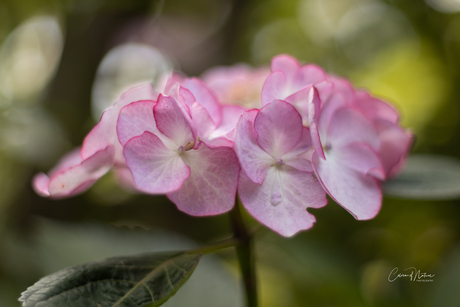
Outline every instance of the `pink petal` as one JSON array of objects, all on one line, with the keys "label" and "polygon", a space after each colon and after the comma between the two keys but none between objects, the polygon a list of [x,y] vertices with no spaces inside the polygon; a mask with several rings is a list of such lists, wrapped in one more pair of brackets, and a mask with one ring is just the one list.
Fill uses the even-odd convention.
[{"label": "pink petal", "polygon": [[116,163],[124,163],[123,152],[122,154],[123,149],[118,140],[116,129],[118,116],[121,109],[132,102],[143,100],[151,100],[155,101],[157,99],[158,95],[151,84],[146,84],[131,89],[124,93],[118,101],[110,108],[105,111],[102,116],[100,121],[85,138],[81,152],[82,159],[87,159],[98,151],[105,149],[109,144],[115,147],[115,159]]},{"label": "pink petal", "polygon": [[[362,164],[356,164],[357,160],[346,160],[361,151],[360,156],[370,155],[373,153],[368,147],[361,144],[354,144],[347,147],[339,148],[344,152],[326,153],[326,160],[321,160],[316,152],[313,153],[312,162],[317,176],[326,192],[339,204],[352,214],[357,220],[364,220],[373,218],[378,212],[381,206],[382,196],[379,185],[376,179],[366,174],[378,168],[378,165],[372,165],[372,158],[370,158]],[[364,172],[367,167],[368,171]]]},{"label": "pink petal", "polygon": [[57,173],[70,168],[81,163],[82,162],[81,153],[80,155],[81,149],[82,148],[78,147],[65,154],[58,162],[55,167],[54,167],[49,171],[49,175],[52,176]]},{"label": "pink petal", "polygon": [[32,185],[34,189],[37,194],[43,197],[47,197],[50,196],[49,189],[48,191],[49,183],[49,177],[45,174],[41,172],[35,175],[32,181]]},{"label": "pink petal", "polygon": [[334,147],[339,147],[356,142],[361,142],[369,144],[374,150],[378,150],[380,144],[378,134],[372,123],[362,115],[359,111],[349,108],[344,108],[336,111],[332,116],[327,132],[327,141]]},{"label": "pink petal", "polygon": [[153,109],[154,115],[158,130],[163,134],[173,141],[174,141],[177,146],[186,146],[190,142],[194,141],[194,138],[192,130],[190,126],[190,119],[188,119],[174,98],[167,96],[160,95],[157,104]]},{"label": "pink petal", "polygon": [[324,104],[331,95],[334,89],[334,83],[327,80],[315,84],[314,87],[318,90],[321,102],[321,104]]},{"label": "pink petal", "polygon": [[195,99],[193,95],[187,90],[182,87],[181,87],[179,83],[177,83],[168,91],[167,95],[173,97],[171,98],[175,99],[179,106],[185,114],[185,115],[189,117],[191,116],[190,112],[190,108],[195,101]]},{"label": "pink petal", "polygon": [[185,180],[180,190],[170,193],[167,195],[177,206],[182,211],[190,215],[199,216],[217,215],[231,210],[234,204],[237,186],[239,169],[240,169],[237,157],[231,148],[222,147],[210,149],[204,143],[200,143],[199,149],[184,152],[186,162],[189,166],[191,170],[191,174],[189,178]]},{"label": "pink petal", "polygon": [[159,132],[156,126],[155,120],[153,114],[153,109],[157,102],[151,101],[137,101],[139,102],[134,102],[122,108],[119,114],[117,125],[117,132],[119,141],[123,147],[131,138],[141,135],[146,131],[149,131],[157,135]]},{"label": "pink petal", "polygon": [[374,123],[378,131],[381,144],[379,152],[379,156],[382,162],[387,177],[390,177],[396,174],[402,166],[410,148],[412,143],[413,137],[409,132],[405,131],[398,126],[390,122],[383,120],[376,120]]},{"label": "pink petal", "polygon": [[258,135],[257,141],[266,152],[276,159],[279,158],[296,146],[299,141],[302,134],[302,120],[300,115],[293,106],[286,102],[279,100],[275,100],[275,101],[263,107],[255,118],[254,127]]},{"label": "pink petal", "polygon": [[220,106],[216,98],[209,88],[201,81],[196,78],[186,79],[182,84],[182,87],[186,88],[192,93],[195,98],[195,101],[199,102],[209,113],[214,120],[216,124],[220,124],[221,118],[221,113]]},{"label": "pink petal", "polygon": [[334,88],[333,90],[334,94],[340,94],[346,102],[346,103],[350,103],[354,98],[355,93],[352,85],[348,80],[334,76],[328,76],[328,81],[332,82],[334,84]]},{"label": "pink petal", "polygon": [[209,114],[208,111],[197,102],[195,102],[191,108],[191,114],[193,125],[195,128],[195,135],[203,140],[207,140],[210,136],[216,129],[216,126]]},{"label": "pink petal", "polygon": [[371,121],[378,119],[382,119],[388,121],[392,123],[397,124],[399,120],[399,115],[397,111],[391,106],[387,103],[383,101],[370,96],[369,94],[363,91],[357,91],[355,94],[355,98],[352,104],[367,117]]},{"label": "pink petal", "polygon": [[235,133],[237,124],[241,116],[245,110],[244,108],[238,106],[228,105],[224,105],[222,108],[222,120],[220,124],[210,137],[211,139],[220,138],[225,138],[233,143],[235,138]]},{"label": "pink petal", "polygon": [[239,121],[236,129],[235,146],[235,151],[242,167],[251,179],[253,181],[259,184],[263,182],[270,165],[274,163],[276,160],[262,149],[257,141],[257,133],[254,128],[254,120],[259,111],[257,109],[244,112]]},{"label": "pink petal", "polygon": [[302,117],[302,121],[304,125],[308,126],[308,104],[309,94],[312,87],[311,85],[310,85],[303,88],[297,92],[287,97],[284,101],[288,102],[293,105],[300,114]]},{"label": "pink petal", "polygon": [[285,87],[286,89],[286,77],[284,73],[280,71],[275,71],[269,75],[264,84],[262,90],[261,98],[262,100],[262,104],[265,105],[272,102],[277,99],[282,99],[286,98]]},{"label": "pink petal", "polygon": [[326,80],[326,75],[323,70],[319,67],[315,65],[309,64],[311,65],[306,65],[297,70],[294,75],[291,82],[293,90],[296,91],[309,85],[312,85]]},{"label": "pink petal", "polygon": [[315,220],[314,216],[305,210],[309,207],[314,208],[318,208],[327,204],[326,194],[316,179],[309,173],[297,171],[287,171],[279,170],[275,167],[271,167],[262,185],[255,184],[242,170],[240,176],[238,193],[243,204],[250,214],[260,222],[281,235],[287,237],[292,236],[298,232],[312,227]]},{"label": "pink petal", "polygon": [[[279,71],[283,71],[287,78],[293,78],[296,73],[300,68],[298,61],[294,58],[290,56],[286,55],[279,55],[275,57],[274,57],[271,62],[271,68],[272,72]],[[277,97],[278,99],[281,97]]]},{"label": "pink petal", "polygon": [[136,186],[143,192],[154,194],[159,194],[168,193],[180,189],[183,183],[190,175],[190,168],[182,161],[181,157],[177,151],[172,151],[166,147],[158,137],[150,132],[145,132],[141,135],[130,139],[124,146],[124,155],[126,159],[126,163],[132,173]]},{"label": "pink petal", "polygon": [[318,132],[321,138],[322,139],[326,137],[327,130],[330,124],[332,116],[334,115],[336,111],[343,108],[347,106],[344,97],[340,94],[333,93],[326,102],[322,101],[322,105],[319,120],[317,120],[317,126]]},{"label": "pink petal", "polygon": [[189,108],[191,108],[193,104],[197,101],[192,93],[187,89],[181,86],[180,85],[178,95],[179,93],[179,100],[186,110],[188,109],[184,106],[186,106]]},{"label": "pink petal", "polygon": [[315,87],[311,87],[309,94],[308,101],[308,122],[310,126],[310,129],[312,144],[315,150],[322,159],[325,159],[325,157],[318,127],[320,117],[321,107],[321,102],[319,94]]},{"label": "pink petal", "polygon": [[186,77],[184,77],[181,73],[175,72],[174,72],[171,77],[167,80],[166,85],[165,83],[164,93],[169,96],[172,96],[171,90],[172,92],[173,87],[179,84],[179,85],[185,81]]},{"label": "pink petal", "polygon": [[[64,155],[58,162],[55,167],[52,168],[49,172],[49,176],[51,177],[55,174],[57,174],[77,165],[81,163],[82,159],[80,153],[81,149],[82,148],[78,147]],[[36,192],[41,196],[46,196],[44,197],[50,196],[49,190],[49,186],[50,178],[45,173],[40,173],[33,177],[33,187]]]},{"label": "pink petal", "polygon": [[328,156],[334,156],[334,159],[341,161],[347,164],[347,167],[355,170],[361,173],[366,175],[370,175],[380,180],[385,180],[385,173],[383,168],[382,163],[378,155],[371,147],[364,143],[352,143],[342,147],[336,149],[338,150],[331,150]]},{"label": "pink petal", "polygon": [[67,155],[61,165],[51,172],[49,177],[42,173],[34,177],[34,189],[42,196],[48,196],[54,198],[59,198],[68,197],[79,194],[87,190],[92,184],[106,173],[113,165],[115,152],[113,146],[110,146],[97,152],[93,155],[83,161],[75,159],[75,150]]},{"label": "pink petal", "polygon": [[282,156],[281,159],[286,165],[293,167],[298,170],[308,172],[313,172],[313,168],[310,160],[305,159],[305,153],[309,151],[312,147],[312,142],[309,129],[304,127],[303,126],[302,134],[301,138],[297,145],[289,152]]}]

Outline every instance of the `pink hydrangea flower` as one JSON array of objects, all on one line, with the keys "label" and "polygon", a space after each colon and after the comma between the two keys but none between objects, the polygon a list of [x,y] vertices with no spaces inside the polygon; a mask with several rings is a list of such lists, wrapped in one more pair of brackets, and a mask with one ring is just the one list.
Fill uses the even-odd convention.
[{"label": "pink hydrangea flower", "polygon": [[316,65],[301,65],[292,57],[281,55],[273,59],[270,74],[266,68],[253,69],[243,65],[226,68],[221,67],[213,69],[204,74],[204,81],[176,74],[164,81],[159,93],[150,85],[139,86],[126,92],[117,103],[106,111],[99,122],[85,139],[83,146],[64,157],[48,175],[41,173],[34,178],[34,187],[39,195],[60,198],[83,192],[110,169],[114,169],[123,184],[148,194],[166,194],[182,211],[195,216],[213,215],[227,212],[233,207],[237,188],[244,206],[260,222],[284,236],[291,236],[312,226],[316,219],[305,209],[322,207],[327,203],[326,192],[358,219],[370,219],[378,213],[382,198],[380,182],[397,173],[403,163],[412,142],[412,135],[399,126],[399,115],[393,107],[361,90],[357,90],[346,80],[328,75]]},{"label": "pink hydrangea flower", "polygon": [[238,123],[235,142],[235,147],[242,169],[239,184],[239,194],[242,202],[248,212],[265,225],[284,236],[291,236],[301,230],[309,229],[315,221],[314,216],[307,211],[307,207],[318,208],[324,206],[327,202],[325,193],[318,181],[313,176],[311,163],[301,155],[311,149],[311,141],[309,129],[302,126],[301,116],[288,102],[276,100],[261,109],[246,111]]},{"label": "pink hydrangea flower", "polygon": [[[201,139],[201,136],[207,137],[215,127],[212,117],[217,118],[220,111],[214,107],[213,99],[197,79],[183,82],[183,86],[175,85],[169,89],[176,97],[160,95],[158,101],[140,101],[132,103],[121,110],[117,127],[119,141],[124,147],[124,154],[127,165],[131,171],[137,187],[142,191],[153,194],[166,194],[177,206],[181,210],[191,215],[199,216],[220,214],[230,210],[234,204],[238,179],[239,166],[237,158],[233,150],[226,146],[219,146],[217,141],[211,146]],[[204,106],[195,101],[203,101]]]}]

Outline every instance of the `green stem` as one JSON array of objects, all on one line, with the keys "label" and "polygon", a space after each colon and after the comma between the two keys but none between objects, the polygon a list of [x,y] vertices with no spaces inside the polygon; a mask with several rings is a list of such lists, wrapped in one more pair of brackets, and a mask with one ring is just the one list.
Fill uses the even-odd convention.
[{"label": "green stem", "polygon": [[236,203],[234,209],[230,213],[231,222],[235,237],[242,242],[236,246],[236,250],[245,287],[247,307],[258,307],[257,287],[255,269],[255,261],[253,245],[251,238],[251,236],[243,222],[238,202]]},{"label": "green stem", "polygon": [[240,239],[236,238],[232,238],[230,239],[229,239],[214,243],[203,247],[188,251],[188,253],[200,253],[205,254],[209,253],[214,252],[221,249],[239,245],[243,242]]}]

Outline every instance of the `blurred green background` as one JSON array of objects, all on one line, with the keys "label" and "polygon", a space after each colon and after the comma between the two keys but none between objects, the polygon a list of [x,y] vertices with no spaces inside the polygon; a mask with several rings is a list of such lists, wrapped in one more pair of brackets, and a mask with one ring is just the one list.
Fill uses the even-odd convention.
[{"label": "blurred green background", "polygon": [[[63,153],[80,144],[107,106],[111,104],[127,85],[156,80],[162,73],[175,69],[190,75],[199,75],[209,67],[245,62],[255,65],[267,65],[275,54],[288,53],[305,62],[316,62],[329,72],[350,78],[356,84],[395,104],[402,114],[402,123],[418,136],[413,152],[440,154],[460,158],[460,103],[460,1],[456,0],[169,0],[0,0],[0,307],[18,306],[19,294],[43,276],[65,267],[105,257],[151,251],[172,250],[205,244],[232,236],[227,215],[195,219],[182,213],[164,197],[137,195],[121,190],[109,173],[89,191],[77,197],[58,201],[40,198],[31,189],[31,177],[39,171],[47,171]],[[458,201],[411,201],[386,198],[379,216],[369,221],[358,221],[332,201],[324,208],[312,211],[318,220],[313,228],[290,239],[285,239],[264,228],[256,237],[261,306],[460,306],[460,205]],[[229,249],[212,256],[206,256],[188,283],[168,302],[166,306],[243,306],[234,251]],[[401,279],[389,283],[388,274],[394,268],[414,267],[435,276],[432,282],[424,283]],[[247,216],[249,224],[257,223]]]}]

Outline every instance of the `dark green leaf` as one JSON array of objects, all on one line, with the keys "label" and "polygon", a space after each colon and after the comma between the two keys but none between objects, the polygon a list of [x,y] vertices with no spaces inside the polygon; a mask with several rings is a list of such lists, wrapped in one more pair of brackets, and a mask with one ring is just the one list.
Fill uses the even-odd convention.
[{"label": "dark green leaf", "polygon": [[201,258],[201,254],[190,254],[186,252],[168,252],[126,257],[111,258],[103,261],[85,264],[65,269],[43,278],[23,293],[20,299],[24,307],[135,307],[152,304],[148,307],[159,306],[168,300],[186,281],[190,276]]},{"label": "dark green leaf", "polygon": [[409,157],[406,165],[402,172],[396,177],[388,181],[384,185],[384,193],[389,196],[401,198],[427,200],[444,200],[460,198],[460,161],[449,157],[430,155],[414,155]]}]

